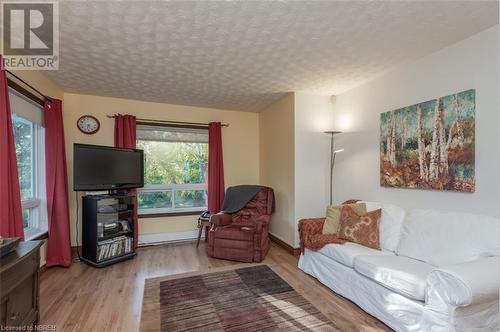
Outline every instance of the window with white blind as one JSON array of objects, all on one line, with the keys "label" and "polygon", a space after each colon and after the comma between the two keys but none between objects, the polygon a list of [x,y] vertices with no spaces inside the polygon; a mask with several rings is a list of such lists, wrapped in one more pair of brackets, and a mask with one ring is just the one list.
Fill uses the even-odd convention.
[{"label": "window with white blind", "polygon": [[139,125],[137,127],[137,148],[144,150],[145,167],[144,172],[145,186],[138,190],[139,211],[140,215],[204,211],[207,207],[207,174],[208,152],[208,130],[204,128],[188,128],[182,127]]},{"label": "window with white blind", "polygon": [[47,208],[46,201],[44,145],[43,108],[38,104],[9,87],[9,99],[12,116],[11,116],[13,128],[17,162],[21,196],[22,214],[25,238],[28,239],[35,237],[47,231]]}]

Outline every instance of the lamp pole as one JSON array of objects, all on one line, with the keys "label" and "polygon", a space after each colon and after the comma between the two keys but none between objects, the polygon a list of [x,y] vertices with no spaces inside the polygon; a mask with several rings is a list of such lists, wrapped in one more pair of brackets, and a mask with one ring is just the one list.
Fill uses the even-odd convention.
[{"label": "lamp pole", "polygon": [[[332,205],[332,201],[333,195],[332,197],[333,191],[333,173],[336,154],[336,152],[334,149],[334,135],[342,133],[339,131],[326,131],[323,133],[330,135],[330,179],[329,186],[330,184],[329,191],[329,199],[330,205]],[[339,152],[341,152],[340,149]]]}]

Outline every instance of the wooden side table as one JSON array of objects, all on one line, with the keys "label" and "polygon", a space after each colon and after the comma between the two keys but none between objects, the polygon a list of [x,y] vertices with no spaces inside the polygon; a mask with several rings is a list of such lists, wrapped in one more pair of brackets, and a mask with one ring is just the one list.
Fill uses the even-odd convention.
[{"label": "wooden side table", "polygon": [[211,224],[209,220],[201,220],[199,217],[198,221],[198,225],[199,231],[198,236],[197,243],[196,247],[198,248],[203,230],[205,227],[205,243],[208,239],[208,234]]},{"label": "wooden side table", "polygon": [[[10,253],[1,258],[0,263],[0,322],[1,330],[24,331],[31,331],[28,327],[35,325],[39,322],[40,311],[39,306],[39,290],[40,248],[42,245],[42,241],[20,241],[17,246],[16,251]],[[7,327],[14,327],[12,330]]]}]

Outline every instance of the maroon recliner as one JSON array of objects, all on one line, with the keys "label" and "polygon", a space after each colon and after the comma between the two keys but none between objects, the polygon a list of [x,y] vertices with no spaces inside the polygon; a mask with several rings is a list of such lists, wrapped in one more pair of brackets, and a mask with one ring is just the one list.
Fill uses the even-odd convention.
[{"label": "maroon recliner", "polygon": [[269,240],[268,229],[272,213],[274,198],[274,194],[272,188],[264,187],[248,202],[244,208],[235,213],[231,214],[218,213],[211,217],[211,227],[208,234],[208,242],[207,251],[208,255],[212,257],[244,262],[259,262],[263,260],[269,249]]}]

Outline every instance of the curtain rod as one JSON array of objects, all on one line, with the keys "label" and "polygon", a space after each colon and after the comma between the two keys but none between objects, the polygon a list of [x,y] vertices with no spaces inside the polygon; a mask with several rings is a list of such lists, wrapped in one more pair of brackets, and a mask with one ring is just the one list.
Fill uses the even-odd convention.
[{"label": "curtain rod", "polygon": [[[10,71],[8,70],[6,70],[7,73],[11,75],[24,84],[37,93],[44,98],[48,98],[45,95],[35,88],[19,77]],[[50,101],[50,98],[49,99]]]},{"label": "curtain rod", "polygon": [[[141,118],[136,118],[137,121],[141,122],[148,122],[153,124],[156,123],[166,124],[179,125],[184,125],[201,126],[205,127],[208,126],[208,123],[190,122],[178,121],[160,120]],[[226,123],[222,123],[221,126],[225,127],[229,127],[229,124]],[[108,118],[114,118],[117,116],[113,115],[107,115]]]}]

